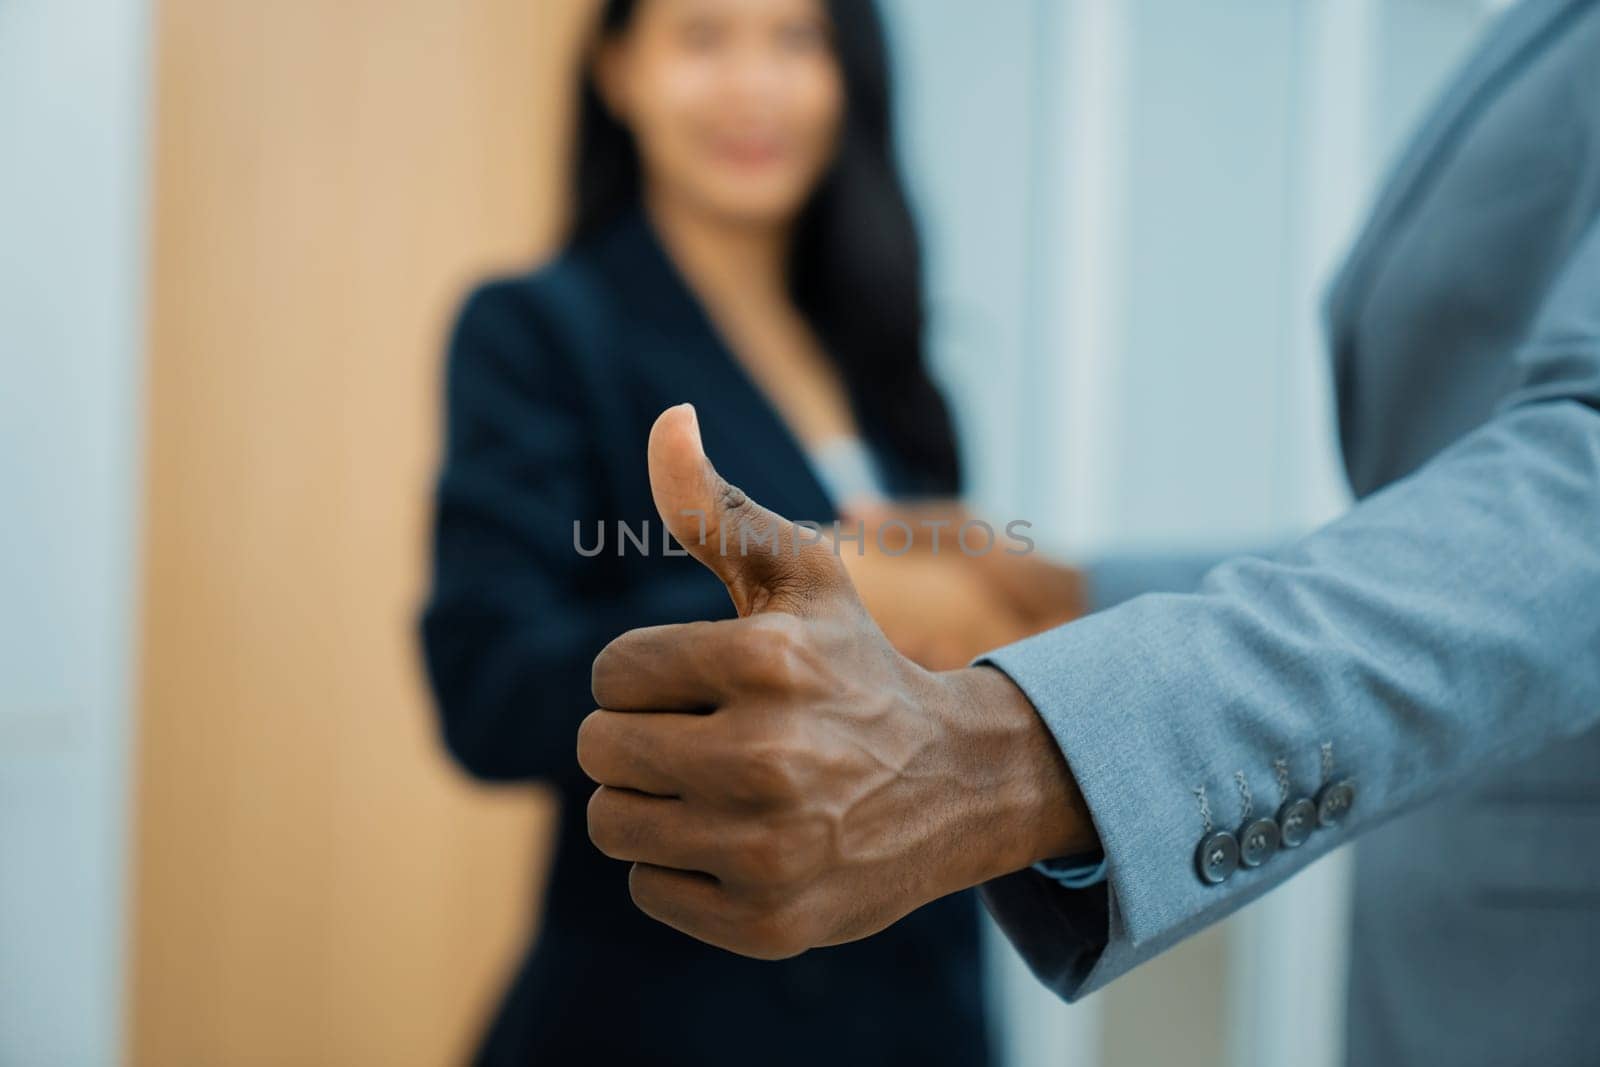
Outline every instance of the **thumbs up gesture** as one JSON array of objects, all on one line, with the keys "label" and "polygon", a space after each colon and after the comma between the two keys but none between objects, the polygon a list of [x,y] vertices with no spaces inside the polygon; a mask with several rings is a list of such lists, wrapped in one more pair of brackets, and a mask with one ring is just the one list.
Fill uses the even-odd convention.
[{"label": "thumbs up gesture", "polygon": [[594,712],[583,722],[578,739],[579,764],[598,785],[587,810],[591,839],[608,856],[632,862],[629,890],[643,912],[696,938],[748,956],[774,959],[871,935],[928,901],[1051,857],[1092,849],[1094,833],[1058,747],[1020,689],[991,667],[929,673],[895,651],[864,609],[832,544],[758,504],[721,478],[704,453],[694,410],[685,404],[662,413],[649,436],[648,464],[655,505],[674,538],[725,583],[740,618],[653,627],[624,633],[603,650],[593,665]]}]

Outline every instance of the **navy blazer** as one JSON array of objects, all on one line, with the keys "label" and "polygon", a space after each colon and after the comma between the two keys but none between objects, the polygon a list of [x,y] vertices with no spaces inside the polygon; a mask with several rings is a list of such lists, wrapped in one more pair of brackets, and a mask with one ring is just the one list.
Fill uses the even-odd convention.
[{"label": "navy blazer", "polygon": [[[774,963],[750,960],[707,946],[643,916],[628,897],[626,864],[601,856],[586,836],[586,802],[594,786],[578,768],[574,743],[579,722],[592,710],[590,663],[607,641],[631,627],[733,616],[730,598],[715,577],[689,557],[664,555],[645,466],[647,432],[661,409],[686,400],[697,405],[708,452],[728,478],[783,515],[827,522],[835,513],[794,437],[715,331],[639,210],[534,273],[485,283],[467,299],[449,344],[445,456],[438,484],[433,588],[422,622],[425,655],[448,747],[463,766],[482,779],[550,781],[561,793],[560,829],[542,928],[479,1052],[481,1063],[848,1064],[978,1065],[987,1062],[975,897],[966,893],[928,905],[875,938]],[[856,415],[895,495],[917,495],[935,487],[872,434],[876,418],[856,400]],[[636,536],[648,527],[648,553],[618,538],[618,519]]]}]

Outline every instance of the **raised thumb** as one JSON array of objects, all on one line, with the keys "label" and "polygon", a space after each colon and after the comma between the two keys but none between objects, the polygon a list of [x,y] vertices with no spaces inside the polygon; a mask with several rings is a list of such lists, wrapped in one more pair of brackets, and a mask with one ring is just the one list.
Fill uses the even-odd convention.
[{"label": "raised thumb", "polygon": [[831,546],[816,529],[797,525],[754,501],[720,476],[704,452],[695,409],[687,403],[664,410],[652,427],[648,447],[648,467],[654,503],[663,522],[678,543],[723,581],[741,617],[771,610],[803,615],[813,614],[827,597],[842,590],[854,600],[853,588]]}]

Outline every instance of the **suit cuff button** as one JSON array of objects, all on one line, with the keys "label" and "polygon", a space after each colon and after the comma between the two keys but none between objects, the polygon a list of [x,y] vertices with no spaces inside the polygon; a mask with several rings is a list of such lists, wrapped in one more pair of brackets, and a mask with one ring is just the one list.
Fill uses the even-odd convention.
[{"label": "suit cuff button", "polygon": [[1196,853],[1197,870],[1202,880],[1209,884],[1219,884],[1224,881],[1237,869],[1240,858],[1239,843],[1232,833],[1225,831],[1217,831],[1208,835],[1201,841]]},{"label": "suit cuff button", "polygon": [[1261,818],[1250,822],[1240,830],[1238,839],[1239,845],[1239,861],[1243,866],[1251,868],[1258,867],[1277,850],[1280,839],[1279,825],[1271,819]]},{"label": "suit cuff button", "polygon": [[1317,812],[1317,821],[1320,826],[1331,827],[1340,823],[1352,806],[1355,793],[1353,779],[1345,779],[1324,786],[1316,796]]},{"label": "suit cuff button", "polygon": [[1301,798],[1289,802],[1282,806],[1276,816],[1280,831],[1280,842],[1283,848],[1296,848],[1306,841],[1318,822],[1318,807],[1310,798]]}]

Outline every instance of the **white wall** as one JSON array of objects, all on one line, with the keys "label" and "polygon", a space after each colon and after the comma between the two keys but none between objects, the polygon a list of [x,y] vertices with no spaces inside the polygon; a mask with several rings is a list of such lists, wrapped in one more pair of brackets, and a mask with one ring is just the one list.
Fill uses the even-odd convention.
[{"label": "white wall", "polygon": [[0,1063],[43,1067],[109,1064],[119,1060],[137,476],[136,452],[143,297],[148,14],[144,0],[0,0]]}]

